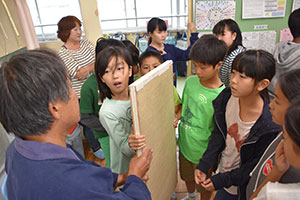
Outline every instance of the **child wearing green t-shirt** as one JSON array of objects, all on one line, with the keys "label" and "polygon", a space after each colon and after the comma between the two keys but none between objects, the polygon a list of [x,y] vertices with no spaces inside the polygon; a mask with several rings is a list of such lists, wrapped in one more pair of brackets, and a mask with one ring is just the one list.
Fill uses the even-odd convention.
[{"label": "child wearing green t-shirt", "polygon": [[[144,51],[146,52],[142,53],[139,59],[140,69],[140,75],[142,76],[146,74],[161,64],[162,64],[163,60],[161,54],[155,51],[150,50],[148,51]],[[182,104],[181,101],[181,100],[175,87],[174,85],[173,87],[174,96],[175,112],[175,118],[179,118]]]},{"label": "child wearing green t-shirt", "polygon": [[188,77],[186,81],[183,92],[182,101],[181,121],[179,125],[179,137],[178,141],[179,149],[179,166],[181,178],[185,181],[189,195],[183,199],[196,199],[195,187],[201,195],[201,200],[210,199],[211,193],[205,190],[200,184],[196,185],[194,178],[194,170],[206,149],[214,126],[213,116],[214,112],[212,102],[225,87],[222,83],[219,77],[219,71],[227,49],[226,44],[222,41],[217,39],[215,35],[209,34],[201,36],[193,46],[189,55],[194,64],[194,68],[196,75]]}]

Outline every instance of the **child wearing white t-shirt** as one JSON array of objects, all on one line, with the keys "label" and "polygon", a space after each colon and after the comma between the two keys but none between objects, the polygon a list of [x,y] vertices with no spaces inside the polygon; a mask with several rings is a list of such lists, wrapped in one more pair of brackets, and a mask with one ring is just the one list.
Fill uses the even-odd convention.
[{"label": "child wearing white t-shirt", "polygon": [[[267,87],[275,73],[275,62],[273,56],[268,52],[261,50],[248,50],[238,55],[233,62],[230,83],[230,87],[223,90],[213,103],[215,112],[214,117],[215,127],[212,133],[207,149],[195,170],[195,179],[196,183],[201,183],[204,188],[209,191],[217,190],[215,199],[225,200],[240,199],[246,199],[246,187],[249,180],[249,174],[258,161],[267,146],[277,135],[281,131],[281,127],[275,124],[272,120],[269,107]],[[207,179],[208,171],[215,163],[219,171]],[[219,163],[216,163],[219,157]]]}]

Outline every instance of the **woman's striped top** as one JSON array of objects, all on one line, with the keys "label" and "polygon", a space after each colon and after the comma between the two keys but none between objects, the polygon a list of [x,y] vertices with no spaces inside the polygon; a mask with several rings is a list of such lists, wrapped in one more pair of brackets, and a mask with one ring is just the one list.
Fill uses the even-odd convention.
[{"label": "woman's striped top", "polygon": [[231,69],[234,58],[239,54],[244,51],[245,51],[245,49],[244,47],[239,45],[237,49],[233,50],[229,55],[226,55],[223,61],[222,65],[220,69],[220,76],[221,80],[225,85],[226,87],[230,86],[230,81]]},{"label": "woman's striped top", "polygon": [[77,80],[79,79],[74,78],[76,71],[77,70],[90,64],[95,62],[95,48],[93,44],[89,41],[85,39],[84,39],[80,41],[80,48],[76,50],[70,50],[65,47],[65,45],[62,46],[59,51],[58,54],[65,64],[68,73],[71,79],[71,82],[73,90],[74,90],[80,100],[80,91],[83,84],[86,79],[82,80]]}]

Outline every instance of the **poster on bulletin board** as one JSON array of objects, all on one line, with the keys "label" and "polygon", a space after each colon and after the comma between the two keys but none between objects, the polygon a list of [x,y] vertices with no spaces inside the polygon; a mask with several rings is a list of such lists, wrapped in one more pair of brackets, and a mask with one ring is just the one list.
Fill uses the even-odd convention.
[{"label": "poster on bulletin board", "polygon": [[293,4],[292,11],[296,10],[296,9],[300,8],[300,0],[293,0]]},{"label": "poster on bulletin board", "polygon": [[243,0],[242,11],[242,18],[244,19],[257,18],[268,18],[279,17],[283,17],[285,16],[286,4],[286,0]]},{"label": "poster on bulletin board", "polygon": [[279,42],[288,41],[292,41],[293,39],[293,37],[291,33],[289,28],[284,28],[286,29],[281,29],[280,32],[280,37]]},{"label": "poster on bulletin board", "polygon": [[262,49],[271,53],[274,51],[276,42],[276,31],[272,30],[268,31],[261,31],[247,32],[243,32],[242,34],[243,40],[243,44],[246,48],[247,49]]},{"label": "poster on bulletin board", "polygon": [[195,18],[196,28],[198,30],[212,30],[212,29],[216,23],[223,19],[229,18],[234,19],[235,15],[235,2],[234,0],[230,0],[228,1],[200,1],[196,2]]}]

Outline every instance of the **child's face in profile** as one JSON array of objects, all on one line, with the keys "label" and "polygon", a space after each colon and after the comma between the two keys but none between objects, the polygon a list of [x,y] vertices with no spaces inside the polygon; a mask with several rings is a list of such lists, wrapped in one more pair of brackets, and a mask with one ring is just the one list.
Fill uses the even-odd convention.
[{"label": "child's face in profile", "polygon": [[256,84],[255,79],[252,78],[248,76],[244,73],[242,73],[234,69],[233,69],[231,73],[230,81],[230,85],[232,96],[237,97],[246,97],[250,95],[255,92]]},{"label": "child's face in profile", "polygon": [[283,146],[284,154],[287,160],[292,166],[296,168],[300,168],[300,164],[299,159],[300,150],[299,148],[293,140],[289,135],[286,130],[284,124],[283,129]]},{"label": "child's face in profile", "polygon": [[218,76],[219,70],[219,66],[213,67],[213,65],[209,64],[205,64],[201,62],[195,61],[193,61],[194,65],[194,70],[199,79],[204,80],[209,80]]},{"label": "child's face in profile", "polygon": [[140,72],[141,76],[142,76],[146,74],[161,64],[161,63],[159,59],[153,56],[152,56],[145,58],[142,62],[140,69]]},{"label": "child's face in profile", "polygon": [[277,124],[283,127],[285,114],[287,110],[290,105],[290,103],[289,101],[284,94],[281,89],[279,82],[277,82],[275,89],[275,96],[273,100],[271,101],[270,106],[270,111],[272,116],[272,120]]},{"label": "child's face in profile", "polygon": [[115,58],[117,57],[113,57],[109,62],[106,69],[104,74],[101,79],[110,89],[112,93],[113,94],[112,99],[121,100],[120,97],[128,96],[128,86],[129,78],[132,74],[131,67],[129,67],[125,60],[121,57]]},{"label": "child's face in profile", "polygon": [[224,32],[216,35],[219,40],[223,40],[226,44],[227,48],[229,48],[233,43],[236,38],[236,33],[231,32],[233,31],[228,30],[230,29],[226,26],[225,25]]},{"label": "child's face in profile", "polygon": [[150,32],[149,34],[151,38],[152,36],[152,41],[153,43],[162,44],[164,43],[166,39],[168,34],[167,31],[164,30],[160,31],[158,25],[155,30],[154,29],[153,33]]}]

